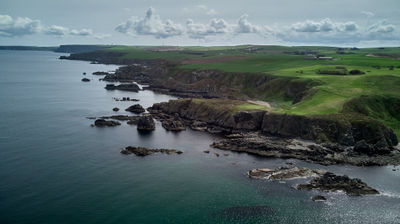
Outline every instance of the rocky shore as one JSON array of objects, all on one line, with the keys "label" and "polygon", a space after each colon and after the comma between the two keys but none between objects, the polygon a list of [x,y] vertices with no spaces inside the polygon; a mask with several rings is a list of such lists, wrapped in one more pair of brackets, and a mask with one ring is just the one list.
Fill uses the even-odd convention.
[{"label": "rocky shore", "polygon": [[[161,121],[165,127],[172,126],[187,126],[195,130],[207,131],[214,134],[220,134],[226,138],[212,144],[211,146],[219,149],[250,153],[266,157],[285,158],[294,158],[325,165],[345,163],[360,166],[385,165],[395,165],[400,164],[400,151],[394,147],[398,144],[397,139],[392,130],[379,123],[364,118],[359,120],[352,120],[348,118],[312,117],[272,114],[265,111],[232,111],[219,106],[223,101],[214,100],[207,102],[189,99],[181,99],[152,105],[148,110],[152,116]],[[229,101],[229,105],[235,105],[236,101]]]}]

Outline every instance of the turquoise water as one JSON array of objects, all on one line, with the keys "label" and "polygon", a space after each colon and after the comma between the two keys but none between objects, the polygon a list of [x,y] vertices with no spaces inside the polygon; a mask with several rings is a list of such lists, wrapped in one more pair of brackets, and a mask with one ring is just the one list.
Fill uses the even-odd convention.
[{"label": "turquoise water", "polygon": [[[360,178],[383,193],[379,196],[350,197],[340,193],[321,193],[329,199],[324,203],[311,202],[310,198],[320,192],[298,191],[291,187],[300,180],[283,183],[249,179],[244,175],[247,170],[260,167],[272,168],[284,164],[285,160],[260,158],[249,155],[229,152],[229,156],[221,156],[227,152],[211,149],[221,154],[220,158],[203,152],[216,138],[205,133],[188,130],[180,133],[167,132],[157,122],[157,129],[149,135],[139,135],[135,126],[123,125],[111,128],[92,128],[88,116],[99,116],[117,114],[125,114],[124,110],[134,102],[116,102],[111,98],[127,96],[140,99],[139,103],[146,107],[158,102],[166,101],[173,98],[148,91],[134,93],[107,91],[103,88],[106,83],[98,81],[98,77],[90,74],[95,71],[113,71],[117,66],[93,65],[86,62],[58,60],[59,54],[48,52],[22,51],[0,51],[0,223],[400,223],[400,171],[392,171],[392,167],[379,167],[363,168],[347,166],[323,167],[294,160],[289,160],[299,166],[328,169],[337,173]],[[182,155],[154,155],[143,158],[120,155],[120,149],[129,145],[156,148],[175,148],[185,151]],[[81,82],[82,72],[93,81],[87,83]],[[112,108],[117,106],[122,109],[119,113],[112,112]]]}]

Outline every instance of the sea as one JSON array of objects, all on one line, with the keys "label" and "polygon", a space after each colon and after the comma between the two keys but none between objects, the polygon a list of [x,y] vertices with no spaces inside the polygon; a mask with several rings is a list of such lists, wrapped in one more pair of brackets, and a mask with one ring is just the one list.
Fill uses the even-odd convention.
[{"label": "sea", "polygon": [[[346,165],[323,166],[292,159],[263,158],[243,153],[238,153],[210,148],[210,144],[220,138],[204,132],[188,130],[177,133],[167,131],[156,121],[156,131],[146,134],[139,133],[134,125],[129,125],[123,122],[121,126],[100,128],[90,126],[94,122],[87,117],[128,114],[124,109],[136,103],[146,108],[156,103],[168,101],[176,97],[156,93],[147,90],[138,92],[108,91],[104,88],[107,83],[99,80],[100,76],[91,75],[96,71],[115,71],[119,66],[95,64],[83,61],[58,60],[60,53],[41,51],[0,51],[0,224],[34,223],[48,224],[79,223],[134,223],[202,223],[207,224],[230,223],[400,223],[400,168],[391,166],[377,167],[358,167]],[[379,191],[380,195],[360,196],[349,196],[341,192],[330,193],[294,189],[296,184],[308,181],[304,179],[281,181],[258,180],[248,178],[246,172],[255,168],[275,168],[288,162],[303,167],[323,169],[362,180]],[[127,146],[142,146],[150,148],[180,149],[185,153],[179,155],[156,154],[145,157],[121,154],[120,150]],[[122,102],[112,99],[123,97],[137,98],[139,102]],[[324,202],[314,202],[310,199],[315,195],[323,195],[328,199]],[[91,82],[81,82],[83,77],[89,78]],[[119,112],[112,112],[113,107],[121,108]],[[210,149],[210,154],[202,152]]]}]

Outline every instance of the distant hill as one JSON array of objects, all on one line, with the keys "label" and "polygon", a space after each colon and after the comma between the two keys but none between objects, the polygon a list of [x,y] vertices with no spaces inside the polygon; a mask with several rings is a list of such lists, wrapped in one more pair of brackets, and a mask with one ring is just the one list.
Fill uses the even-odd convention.
[{"label": "distant hill", "polygon": [[99,50],[107,48],[111,48],[113,46],[105,45],[61,45],[53,51],[56,51],[54,52],[67,53],[77,53],[90,52]]},{"label": "distant hill", "polygon": [[59,47],[45,47],[29,46],[0,46],[0,50],[21,50],[38,51],[53,51],[57,49]]}]

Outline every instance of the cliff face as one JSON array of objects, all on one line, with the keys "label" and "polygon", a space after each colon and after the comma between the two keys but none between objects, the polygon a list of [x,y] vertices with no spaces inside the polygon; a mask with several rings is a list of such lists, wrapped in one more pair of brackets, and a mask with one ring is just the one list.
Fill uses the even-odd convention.
[{"label": "cliff face", "polygon": [[[364,141],[372,147],[381,148],[385,148],[394,146],[398,144],[397,138],[393,131],[377,121],[364,116],[349,114],[326,115],[316,116],[304,116],[281,114],[275,114],[262,111],[233,111],[223,107],[214,102],[206,102],[187,99],[173,100],[168,102],[155,104],[151,109],[169,114],[177,114],[181,117],[188,120],[205,122],[209,125],[213,125],[221,127],[229,131],[238,131],[242,130],[253,131],[260,131],[267,135],[284,137],[299,138],[321,142],[334,142],[342,145],[353,146],[359,142]],[[228,104],[238,103],[241,101],[233,101]]]},{"label": "cliff face", "polygon": [[[158,103],[153,105],[151,109],[160,111],[164,113],[171,114],[179,114],[180,117],[188,120],[205,122],[209,125],[214,125],[223,128],[227,130],[251,130],[255,131],[261,129],[262,120],[265,112],[261,111],[247,112],[242,111],[238,112],[233,112],[228,109],[224,108],[220,108],[211,103],[206,103],[202,102],[200,103],[190,99],[182,99],[180,100],[172,100],[168,102]],[[234,103],[238,101],[230,101]]]}]

